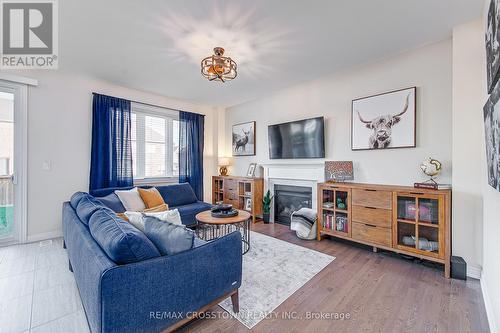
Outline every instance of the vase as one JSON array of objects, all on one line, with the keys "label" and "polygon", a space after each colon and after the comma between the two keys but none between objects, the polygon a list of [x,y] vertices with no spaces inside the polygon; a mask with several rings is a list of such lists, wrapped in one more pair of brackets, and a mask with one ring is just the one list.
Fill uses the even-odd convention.
[{"label": "vase", "polygon": [[270,213],[263,213],[263,220],[265,224],[268,224],[270,221]]}]

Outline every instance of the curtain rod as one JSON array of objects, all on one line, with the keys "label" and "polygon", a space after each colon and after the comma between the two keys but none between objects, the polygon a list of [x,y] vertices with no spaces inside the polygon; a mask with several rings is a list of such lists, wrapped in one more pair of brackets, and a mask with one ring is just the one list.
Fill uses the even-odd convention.
[{"label": "curtain rod", "polygon": [[93,95],[102,95],[111,97],[124,99],[134,103],[160,108],[162,108],[174,111],[183,112],[188,112],[198,114],[204,116],[206,115],[202,114],[194,112],[181,110],[163,106],[157,105],[139,101],[127,99],[128,98],[123,98],[114,96],[106,95],[108,94],[103,94],[95,92],[92,92]]}]

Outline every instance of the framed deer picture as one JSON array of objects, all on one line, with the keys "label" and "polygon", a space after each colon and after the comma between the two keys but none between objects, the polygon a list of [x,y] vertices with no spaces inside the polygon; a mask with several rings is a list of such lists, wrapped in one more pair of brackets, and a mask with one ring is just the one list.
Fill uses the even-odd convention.
[{"label": "framed deer picture", "polygon": [[238,124],[233,125],[232,130],[232,156],[248,156],[255,155],[255,121],[250,122]]},{"label": "framed deer picture", "polygon": [[416,87],[413,87],[357,99],[352,101],[351,124],[351,144],[352,150],[367,150],[401,148],[411,148],[416,146]]}]

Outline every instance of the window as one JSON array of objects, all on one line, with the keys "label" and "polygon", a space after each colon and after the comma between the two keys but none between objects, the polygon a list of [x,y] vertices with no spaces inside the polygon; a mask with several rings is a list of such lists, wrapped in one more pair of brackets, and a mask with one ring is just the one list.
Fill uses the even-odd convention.
[{"label": "window", "polygon": [[144,179],[173,178],[178,177],[179,173],[179,120],[178,112],[172,110],[135,103],[132,103],[131,108],[132,127],[131,132],[133,164],[134,179],[139,180]]}]

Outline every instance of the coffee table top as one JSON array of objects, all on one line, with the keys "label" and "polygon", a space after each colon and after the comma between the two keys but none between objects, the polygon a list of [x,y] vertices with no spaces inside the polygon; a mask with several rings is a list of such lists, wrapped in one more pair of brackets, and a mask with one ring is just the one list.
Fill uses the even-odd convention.
[{"label": "coffee table top", "polygon": [[241,210],[238,210],[239,214],[237,216],[224,218],[213,217],[210,210],[196,214],[196,220],[201,223],[208,224],[227,224],[240,223],[250,219],[251,216],[249,212]]}]

